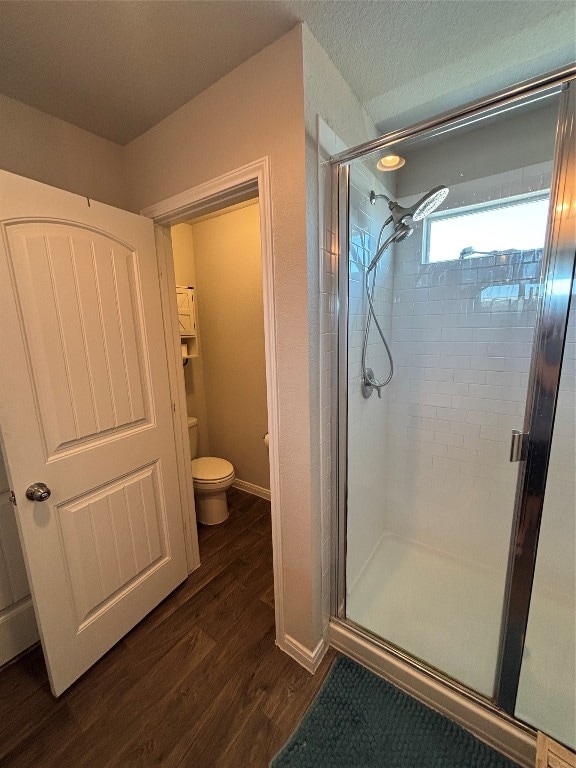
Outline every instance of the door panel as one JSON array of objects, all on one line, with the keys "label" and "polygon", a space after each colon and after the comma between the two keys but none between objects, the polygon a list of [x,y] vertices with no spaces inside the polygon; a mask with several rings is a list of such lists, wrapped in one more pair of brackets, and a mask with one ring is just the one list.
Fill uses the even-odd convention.
[{"label": "door panel", "polygon": [[73,502],[59,507],[58,515],[62,536],[64,557],[71,576],[72,596],[80,629],[95,611],[104,609],[109,601],[118,599],[120,589],[132,586],[133,579],[144,578],[151,568],[161,566],[166,558],[165,534],[166,520],[159,487],[157,465],[137,472],[108,486],[89,493]]},{"label": "door panel", "polygon": [[[187,576],[167,361],[153,227],[148,220],[6,173],[0,173],[0,218],[4,235],[0,253],[0,284],[3,288],[0,412],[6,456],[17,503],[17,516],[37,617],[53,690],[57,696]],[[44,481],[53,493],[46,502],[31,502],[24,495],[28,484]]]},{"label": "door panel", "polygon": [[135,299],[138,295],[139,272],[135,254],[114,240],[88,230],[71,226],[35,223],[7,225],[9,249],[8,253],[17,291],[18,309],[23,320],[27,353],[37,370],[41,385],[35,393],[40,406],[40,420],[49,456],[115,428],[140,422],[145,418],[144,393],[146,389],[146,377],[138,351],[143,348],[142,331]]}]

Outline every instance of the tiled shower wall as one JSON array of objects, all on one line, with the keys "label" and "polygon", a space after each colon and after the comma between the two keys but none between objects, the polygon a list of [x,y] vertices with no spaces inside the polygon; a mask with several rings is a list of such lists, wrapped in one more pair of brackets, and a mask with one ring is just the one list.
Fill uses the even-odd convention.
[{"label": "tiled shower wall", "polygon": [[[366,295],[365,277],[367,268],[377,251],[380,230],[389,213],[386,203],[380,200],[373,206],[368,197],[377,184],[374,178],[363,166],[357,165],[351,168],[349,205],[348,322],[348,468],[347,488],[348,512],[347,537],[347,589],[352,589],[386,528],[383,500],[386,495],[386,477],[382,469],[382,450],[389,422],[390,392],[388,387],[383,388],[379,398],[375,389],[368,400],[362,394],[362,377],[361,354],[369,306]],[[371,291],[373,278],[375,283],[373,302],[377,317],[385,336],[390,337],[392,329],[394,246],[390,246],[384,253],[378,265],[368,277]],[[389,376],[390,364],[384,347],[372,320],[365,364],[373,369],[375,378],[382,383]],[[380,239],[382,244],[391,231],[388,226]],[[377,187],[377,192],[386,190]]]},{"label": "tiled shower wall", "polygon": [[[389,480],[387,489],[388,531],[491,568],[495,564],[506,568],[518,465],[508,462],[512,428],[522,429],[536,311],[541,253],[532,251],[504,257],[489,256],[422,265],[420,250],[406,242],[404,251],[398,248],[399,260],[395,284],[392,346],[398,372],[390,388],[390,421],[385,448]],[[515,297],[504,299],[491,296],[490,285],[510,284]]]},{"label": "tiled shower wall", "polygon": [[[397,246],[394,276],[394,302],[391,339],[396,372],[389,388],[389,423],[383,448],[383,463],[387,473],[385,510],[388,532],[413,540],[503,574],[506,569],[518,466],[509,462],[511,429],[522,430],[538,298],[541,250],[498,256],[484,256],[432,264],[422,263],[422,222],[412,237]],[[481,199],[494,199],[549,187],[550,168],[540,166],[483,180],[477,185],[469,182],[451,190],[452,208],[469,203],[481,187]],[[561,432],[574,420],[574,409],[561,404]],[[501,299],[490,287],[505,285],[510,295]],[[574,477],[574,467],[562,466],[565,476]]]},{"label": "tiled shower wall", "polygon": [[[375,242],[382,219],[367,201],[371,179],[362,167],[352,169],[350,198],[348,424],[347,586],[350,591],[381,537],[395,534],[491,570],[504,587],[518,467],[509,462],[511,431],[523,427],[537,305],[540,292],[541,250],[422,264],[422,223],[416,224],[414,234],[383,259],[376,290],[378,316],[393,350],[395,377],[382,393],[382,400],[362,398],[360,356],[366,310],[364,270],[375,250]],[[451,208],[482,200],[494,200],[549,187],[551,166],[544,163],[451,187]],[[574,497],[574,469],[568,444],[574,432],[573,384],[565,376],[567,392],[560,397],[556,438],[567,450],[555,452],[559,465],[550,469],[559,489],[550,488],[549,498],[556,497],[555,512],[563,529],[570,523],[565,500]],[[373,328],[367,361],[381,380],[388,366],[383,347]],[[550,582],[571,578],[566,555],[549,567]],[[573,365],[569,343],[564,357],[567,373]],[[493,286],[506,286],[509,295],[505,299]]]}]

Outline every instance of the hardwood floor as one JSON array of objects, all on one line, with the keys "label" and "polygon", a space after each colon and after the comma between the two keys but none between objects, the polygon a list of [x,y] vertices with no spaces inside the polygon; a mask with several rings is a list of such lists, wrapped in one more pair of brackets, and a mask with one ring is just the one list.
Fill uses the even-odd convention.
[{"label": "hardwood floor", "polygon": [[232,488],[229,495],[231,517],[220,526],[199,528],[202,565],[181,586],[56,701],[50,693],[41,651],[37,648],[0,672],[0,765],[66,767],[149,766],[209,768],[264,768],[292,732],[323,680],[335,653],[330,651],[313,677],[274,645],[271,526],[269,502]]}]

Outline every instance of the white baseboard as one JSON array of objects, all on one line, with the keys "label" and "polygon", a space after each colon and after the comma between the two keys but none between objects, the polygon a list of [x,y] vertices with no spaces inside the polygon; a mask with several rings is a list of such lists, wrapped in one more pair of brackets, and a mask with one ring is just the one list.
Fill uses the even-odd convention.
[{"label": "white baseboard", "polygon": [[31,598],[27,597],[4,611],[0,612],[0,667],[38,641],[39,637]]},{"label": "white baseboard", "polygon": [[236,479],[233,483],[233,487],[234,487],[257,496],[271,501],[271,491],[267,489],[248,482]]},{"label": "white baseboard", "polygon": [[534,768],[536,754],[536,737],[526,730],[469,699],[461,694],[413,668],[396,657],[359,636],[348,628],[336,622],[330,622],[330,645],[416,698],[428,706],[455,721],[482,741],[499,751],[524,768]]},{"label": "white baseboard", "polygon": [[329,647],[327,643],[324,639],[319,640],[315,648],[311,651],[293,638],[285,634],[283,637],[277,637],[276,642],[279,648],[289,655],[309,672],[314,673],[320,664],[324,655]]}]

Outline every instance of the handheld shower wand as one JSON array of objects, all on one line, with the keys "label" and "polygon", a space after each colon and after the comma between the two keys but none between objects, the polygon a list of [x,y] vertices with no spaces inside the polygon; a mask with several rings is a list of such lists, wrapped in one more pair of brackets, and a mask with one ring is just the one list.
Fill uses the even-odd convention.
[{"label": "handheld shower wand", "polygon": [[[387,201],[391,214],[381,227],[378,238],[376,252],[366,270],[365,277],[365,286],[369,308],[364,336],[361,361],[362,369],[362,392],[365,398],[369,398],[375,388],[381,398],[381,389],[391,381],[394,373],[394,365],[392,355],[388,343],[380,325],[373,305],[376,277],[376,270],[379,262],[388,247],[393,243],[398,243],[409,237],[413,233],[413,229],[406,221],[419,221],[428,215],[440,205],[447,196],[449,189],[443,185],[434,188],[421,197],[413,206],[406,208],[384,194],[377,194],[373,191],[370,192],[370,202],[374,206],[377,199],[383,199]],[[376,379],[372,369],[366,366],[366,357],[369,333],[372,318],[373,319],[388,356],[390,369],[388,376],[385,381],[381,382]],[[380,244],[384,230],[390,223],[394,223],[394,229],[384,242]],[[372,285],[369,284],[369,273],[373,273]]]}]

